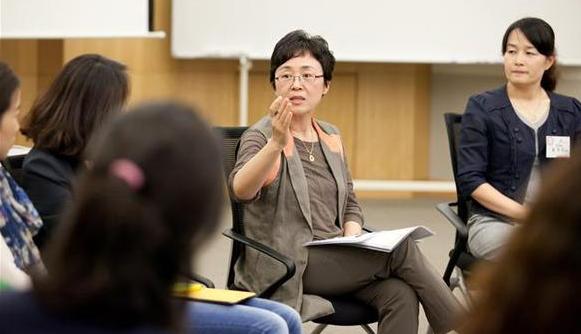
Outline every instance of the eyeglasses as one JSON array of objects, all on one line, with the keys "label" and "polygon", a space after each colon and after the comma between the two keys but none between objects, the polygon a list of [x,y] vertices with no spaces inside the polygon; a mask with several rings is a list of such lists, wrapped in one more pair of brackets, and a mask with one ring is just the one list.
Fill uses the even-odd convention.
[{"label": "eyeglasses", "polygon": [[321,78],[325,75],[317,75],[310,73],[304,73],[299,75],[283,74],[274,78],[281,84],[289,84],[294,83],[295,78],[298,78],[300,83],[313,83],[317,78]]}]

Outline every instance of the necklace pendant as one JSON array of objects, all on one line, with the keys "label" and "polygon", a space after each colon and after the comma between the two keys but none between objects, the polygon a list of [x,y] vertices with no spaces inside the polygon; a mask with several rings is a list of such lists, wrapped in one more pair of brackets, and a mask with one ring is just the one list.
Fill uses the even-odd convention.
[{"label": "necklace pendant", "polygon": [[314,156],[311,154],[309,154],[309,159],[312,163],[315,159]]}]

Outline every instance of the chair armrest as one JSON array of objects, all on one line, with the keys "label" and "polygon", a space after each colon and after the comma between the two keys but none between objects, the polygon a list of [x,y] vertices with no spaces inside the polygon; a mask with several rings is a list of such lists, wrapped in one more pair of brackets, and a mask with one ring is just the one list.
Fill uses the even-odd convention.
[{"label": "chair armrest", "polygon": [[202,284],[208,288],[215,288],[215,286],[213,282],[209,279],[203,276],[192,272],[192,273],[187,274],[186,276],[188,279]]},{"label": "chair armrest", "polygon": [[466,239],[468,236],[468,230],[466,225],[454,211],[449,207],[457,204],[455,203],[440,203],[436,205],[437,210],[454,226],[458,233],[461,238]]},{"label": "chair armrest", "polygon": [[295,263],[288,257],[282,254],[270,247],[255,240],[235,232],[230,229],[226,229],[222,234],[236,242],[240,242],[270,257],[284,265],[286,271],[284,275],[262,291],[256,294],[259,297],[269,299],[277,289],[287,281],[294,276],[296,269]]}]

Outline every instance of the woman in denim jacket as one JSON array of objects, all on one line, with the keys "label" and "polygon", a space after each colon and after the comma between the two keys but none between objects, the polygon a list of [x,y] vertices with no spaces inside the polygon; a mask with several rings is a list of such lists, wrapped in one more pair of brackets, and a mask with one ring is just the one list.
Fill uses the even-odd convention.
[{"label": "woman in denim jacket", "polygon": [[477,257],[491,260],[495,258],[516,225],[527,214],[529,203],[534,199],[539,187],[542,171],[547,164],[556,158],[568,158],[572,146],[581,134],[581,104],[577,99],[553,93],[557,83],[555,74],[556,58],[554,43],[554,33],[549,24],[538,18],[523,18],[510,25],[503,38],[502,47],[507,84],[497,89],[473,96],[469,100],[463,117],[458,156],[458,179],[461,196],[473,199],[471,214],[468,223],[469,234],[468,245],[470,252]]}]

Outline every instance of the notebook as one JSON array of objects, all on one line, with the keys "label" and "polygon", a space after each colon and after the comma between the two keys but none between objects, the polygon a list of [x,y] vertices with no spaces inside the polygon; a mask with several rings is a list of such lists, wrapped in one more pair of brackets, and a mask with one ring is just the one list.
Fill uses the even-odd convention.
[{"label": "notebook", "polygon": [[196,283],[192,284],[177,284],[174,288],[174,296],[181,298],[189,299],[199,301],[226,304],[236,304],[256,296],[254,292],[210,288],[207,288],[201,284]]},{"label": "notebook", "polygon": [[374,232],[370,233],[362,234],[358,236],[340,237],[322,240],[311,241],[305,244],[305,246],[339,245],[344,246],[348,246],[364,248],[384,252],[390,252],[398,246],[405,238],[409,237],[414,240],[418,240],[435,234],[431,230],[424,226],[414,226],[414,227],[392,230]]}]

